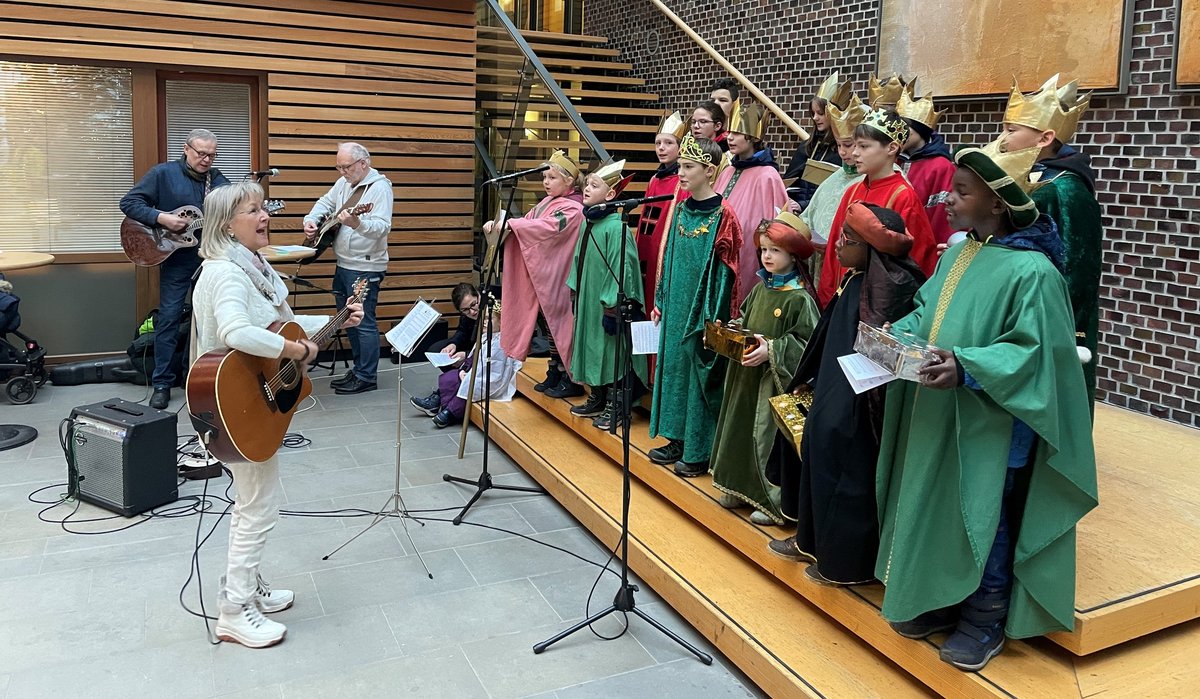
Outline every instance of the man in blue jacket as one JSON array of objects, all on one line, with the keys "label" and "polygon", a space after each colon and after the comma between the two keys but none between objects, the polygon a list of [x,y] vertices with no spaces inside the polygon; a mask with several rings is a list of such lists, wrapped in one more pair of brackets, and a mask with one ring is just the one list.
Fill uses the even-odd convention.
[{"label": "man in blue jacket", "polygon": [[[171,213],[182,206],[191,205],[202,209],[204,198],[211,189],[228,184],[229,180],[213,165],[217,155],[217,137],[206,129],[196,129],[188,133],[181,158],[154,166],[120,201],[120,208],[125,215],[145,225],[173,231],[183,231],[189,220]],[[153,389],[150,406],[156,409],[165,409],[171,397],[171,389],[178,380],[172,362],[178,343],[178,333],[183,308],[200,262],[198,246],[178,249],[159,265],[159,306],[155,329]]]}]

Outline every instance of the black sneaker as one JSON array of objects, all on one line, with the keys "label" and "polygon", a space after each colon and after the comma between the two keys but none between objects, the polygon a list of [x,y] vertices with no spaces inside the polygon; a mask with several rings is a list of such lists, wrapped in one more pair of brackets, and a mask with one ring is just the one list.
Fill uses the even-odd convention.
[{"label": "black sneaker", "polygon": [[562,373],[559,383],[555,386],[546,389],[543,393],[548,397],[559,399],[569,398],[583,396],[585,392],[584,388],[580,384],[574,383],[566,373]]},{"label": "black sneaker", "polygon": [[674,470],[677,475],[688,478],[701,476],[707,474],[710,469],[708,461],[690,463],[679,461],[674,465]]},{"label": "black sneaker", "polygon": [[612,424],[616,410],[616,402],[611,400],[606,402],[605,406],[601,414],[592,421],[592,425],[597,428],[606,431],[611,429]]},{"label": "black sneaker", "polygon": [[809,580],[822,586],[835,587],[841,586],[841,584],[828,579],[820,573],[815,563],[808,566],[805,570],[805,577]]},{"label": "black sneaker", "polygon": [[441,406],[439,392],[435,391],[426,397],[415,397],[410,398],[410,403],[415,407],[426,415],[432,417],[436,416]]},{"label": "black sneaker", "polygon": [[364,381],[354,375],[350,381],[334,388],[336,395],[349,395],[373,391],[377,389],[377,383]]},{"label": "black sneaker", "polygon": [[549,366],[547,375],[545,379],[534,386],[534,389],[539,392],[543,392],[558,385],[564,374],[559,365],[552,363]]},{"label": "black sneaker", "polygon": [[149,402],[149,406],[154,409],[161,410],[165,410],[169,403],[171,396],[171,388],[166,387],[155,388]]},{"label": "black sneaker", "polygon": [[607,401],[607,390],[603,387],[595,387],[585,402],[570,409],[571,414],[580,417],[595,417],[604,412]]},{"label": "black sneaker", "polygon": [[337,388],[350,382],[355,376],[353,369],[350,369],[341,377],[330,381],[330,387]]},{"label": "black sneaker", "polygon": [[963,671],[980,671],[990,660],[1001,652],[1005,643],[1004,628],[1008,612],[1009,592],[977,592],[960,605],[961,616],[954,632],[947,638],[940,651],[940,659]]},{"label": "black sneaker", "polygon": [[651,462],[665,466],[672,465],[680,460],[683,454],[683,442],[678,440],[670,440],[669,444],[651,449],[648,453],[648,457]]},{"label": "black sneaker", "polygon": [[891,628],[902,637],[913,639],[923,639],[935,633],[945,632],[954,629],[958,620],[958,608],[955,606],[926,612],[909,621],[899,622],[890,622]]},{"label": "black sneaker", "polygon": [[432,418],[432,422],[436,428],[441,429],[458,423],[460,421],[447,409],[443,409]]},{"label": "black sneaker", "polygon": [[791,561],[815,563],[815,558],[801,550],[798,546],[795,535],[782,540],[772,540],[768,545],[769,550],[778,557]]}]

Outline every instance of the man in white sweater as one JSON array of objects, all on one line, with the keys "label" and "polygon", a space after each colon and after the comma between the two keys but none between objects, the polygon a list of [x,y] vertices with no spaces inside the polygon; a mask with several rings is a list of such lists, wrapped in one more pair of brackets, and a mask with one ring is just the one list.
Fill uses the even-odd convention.
[{"label": "man in white sweater", "polygon": [[[362,145],[353,142],[340,144],[336,157],[336,168],[342,175],[328,192],[319,199],[303,221],[306,237],[314,237],[321,221],[328,216],[336,216],[341,223],[334,242],[334,249],[337,259],[333,288],[339,309],[352,294],[351,287],[364,274],[368,280],[368,294],[363,302],[364,316],[358,327],[347,330],[355,366],[342,377],[331,383],[337,394],[354,394],[376,390],[380,343],[376,319],[376,308],[380,286],[388,266],[388,237],[392,221],[393,195],[391,182],[371,166],[370,154]],[[364,204],[371,204],[370,211],[352,216],[348,210]]]}]

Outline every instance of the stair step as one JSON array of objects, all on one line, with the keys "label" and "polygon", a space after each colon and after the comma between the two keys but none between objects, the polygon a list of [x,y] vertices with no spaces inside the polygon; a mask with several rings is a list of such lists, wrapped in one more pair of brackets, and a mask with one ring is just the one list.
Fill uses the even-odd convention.
[{"label": "stair step", "polygon": [[[619,57],[621,53],[618,49],[602,48],[598,46],[582,46],[573,44],[531,41],[526,36],[526,40],[530,47],[540,58],[550,55],[572,54],[587,55],[601,57]],[[519,51],[505,32],[502,38],[477,38],[476,43],[477,47],[483,47],[499,49],[503,51],[510,51],[515,54]],[[493,53],[488,50],[483,53]]]},{"label": "stair step", "polygon": [[[633,69],[633,63],[610,61],[596,61],[574,58],[554,56],[539,56],[540,61],[549,68],[556,67],[579,69],[591,69],[617,71],[629,71]],[[479,62],[519,66],[524,62],[524,57],[519,53],[510,54],[502,53],[476,54],[477,66]]]},{"label": "stair step", "polygon": [[[631,116],[652,117],[656,118],[661,117],[662,110],[658,108],[645,108],[619,107],[603,105],[571,104],[579,114],[601,114]],[[480,101],[479,106],[486,110],[511,110],[511,103],[496,101]],[[531,111],[561,112],[561,108],[555,102],[539,103],[537,108],[531,107]]]},{"label": "stair step", "polygon": [[[600,74],[579,74],[550,71],[552,78],[561,85],[568,83],[603,83],[614,85],[645,86],[646,81],[641,78],[630,76],[615,76]],[[483,67],[476,67],[476,76],[501,77],[514,78],[516,73],[513,69],[506,69]]]},{"label": "stair step", "polygon": [[[562,92],[569,98],[584,98],[607,99],[637,101],[657,101],[660,96],[656,93],[629,91],[576,89],[572,88],[562,88]],[[517,85],[515,81],[507,84],[489,83],[477,83],[477,93],[511,95],[517,91]],[[540,101],[553,100],[548,91],[539,86],[531,89],[531,98]]]},{"label": "stair step", "polygon": [[[580,43],[603,44],[608,42],[607,38],[602,36],[526,30],[522,30],[521,34],[527,41],[534,40],[541,42],[562,43],[576,44]],[[478,35],[489,37],[501,37],[509,38],[507,31],[500,27],[481,25],[476,27]]]}]

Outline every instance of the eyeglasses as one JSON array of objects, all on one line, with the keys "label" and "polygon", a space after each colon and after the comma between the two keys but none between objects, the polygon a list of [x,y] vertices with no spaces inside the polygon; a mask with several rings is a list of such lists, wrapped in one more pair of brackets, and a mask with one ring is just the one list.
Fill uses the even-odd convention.
[{"label": "eyeglasses", "polygon": [[710,125],[715,123],[714,121],[708,120],[693,119],[691,123],[702,126]]},{"label": "eyeglasses", "polygon": [[867,244],[864,242],[852,240],[847,237],[843,235],[839,239],[839,243],[844,246],[864,246]]},{"label": "eyeglasses", "polygon": [[199,150],[190,144],[185,144],[186,147],[193,151],[201,160],[206,160],[215,161],[217,155],[217,151],[207,152]]},{"label": "eyeglasses", "polygon": [[336,169],[340,172],[347,172],[356,165],[364,160],[360,158],[346,165],[335,165]]},{"label": "eyeglasses", "polygon": [[480,306],[479,300],[472,303],[464,306],[459,310],[464,313],[478,313]]}]

